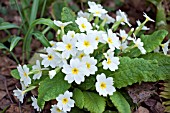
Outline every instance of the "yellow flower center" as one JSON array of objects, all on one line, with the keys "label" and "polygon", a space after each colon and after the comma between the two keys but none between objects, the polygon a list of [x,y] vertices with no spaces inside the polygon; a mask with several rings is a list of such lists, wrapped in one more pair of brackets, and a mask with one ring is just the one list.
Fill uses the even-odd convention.
[{"label": "yellow flower center", "polygon": [[122,41],[125,41],[126,37],[124,36],[122,36]]},{"label": "yellow flower center", "polygon": [[84,41],[84,46],[86,46],[86,47],[90,46],[90,42],[88,41]]},{"label": "yellow flower center", "polygon": [[73,49],[72,48],[72,45],[70,43],[66,45],[66,49],[69,50]]},{"label": "yellow flower center", "polygon": [[71,34],[71,37],[74,38],[74,34]]},{"label": "yellow flower center", "polygon": [[113,42],[111,38],[109,36],[108,41],[111,45]]},{"label": "yellow flower center", "polygon": [[107,64],[111,64],[111,59],[109,57],[107,60]]},{"label": "yellow flower center", "polygon": [[79,71],[77,68],[73,68],[72,70],[72,74],[73,74],[77,75]]},{"label": "yellow flower center", "polygon": [[53,48],[54,44],[54,43],[52,43],[51,45]]},{"label": "yellow flower center", "polygon": [[86,25],[84,24],[85,23],[81,24],[81,27],[84,29],[86,29]]},{"label": "yellow flower center", "polygon": [[81,59],[86,55],[83,53],[81,53],[79,56],[80,60]]},{"label": "yellow flower center", "polygon": [[98,11],[96,11],[95,14],[100,14],[100,12]]},{"label": "yellow flower center", "polygon": [[23,75],[26,77],[28,76],[26,73],[25,71]]},{"label": "yellow flower center", "polygon": [[99,39],[98,35],[95,39],[97,42]]},{"label": "yellow flower center", "polygon": [[54,57],[52,55],[48,55],[48,60],[52,60]]},{"label": "yellow flower center", "polygon": [[68,99],[67,98],[63,98],[62,101],[63,104],[67,104],[68,103]]},{"label": "yellow flower center", "polygon": [[106,87],[106,83],[105,82],[101,82],[100,87],[101,89],[105,89]]},{"label": "yellow flower center", "polygon": [[88,69],[91,67],[91,64],[87,62],[86,61],[86,65]]},{"label": "yellow flower center", "polygon": [[161,44],[161,47],[164,48],[165,46],[165,44]]},{"label": "yellow flower center", "polygon": [[58,112],[63,112],[58,108],[56,108],[57,113]]}]

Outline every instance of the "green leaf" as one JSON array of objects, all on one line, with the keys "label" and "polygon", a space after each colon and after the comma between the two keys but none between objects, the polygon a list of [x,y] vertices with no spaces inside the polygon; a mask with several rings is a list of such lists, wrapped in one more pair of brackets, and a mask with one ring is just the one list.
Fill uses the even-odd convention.
[{"label": "green leaf", "polygon": [[154,74],[158,81],[159,80],[164,80],[170,78],[170,56],[164,55],[165,54],[155,53],[151,53],[141,56],[143,58],[147,60],[157,60],[158,62],[158,66],[160,66],[156,68],[156,72]]},{"label": "green leaf", "polygon": [[3,22],[1,23],[0,24],[0,30],[4,30],[14,28],[18,28],[20,27],[16,25],[8,22]]},{"label": "green leaf", "polygon": [[128,102],[126,100],[121,93],[116,91],[116,93],[115,91],[111,97],[110,95],[110,98],[112,102],[118,110],[120,113],[131,113],[130,106]]},{"label": "green leaf", "polygon": [[34,0],[32,6],[30,18],[30,22],[29,20],[30,24],[31,26],[31,24],[36,18],[37,13],[39,4],[39,0]]},{"label": "green leaf", "polygon": [[39,107],[43,109],[45,102],[46,101],[53,100],[51,99],[56,99],[56,97],[60,94],[62,94],[69,89],[71,85],[66,81],[64,79],[64,74],[61,72],[60,72],[52,79],[49,78],[49,77],[44,80],[41,83],[40,81],[40,85],[38,91],[38,98],[37,100]]},{"label": "green leaf", "polygon": [[[155,31],[153,34],[149,35],[141,35],[141,40],[144,44],[144,48],[147,52],[151,52],[157,48],[161,43],[165,37],[168,33],[166,30],[157,30],[159,31]],[[139,49],[137,48],[133,48],[135,49],[132,49],[129,53],[125,54],[126,56],[133,57],[139,57],[137,56],[141,55],[141,53]]]},{"label": "green leaf", "polygon": [[22,38],[20,37],[13,37],[11,41],[10,47],[10,51],[14,50],[13,49]]},{"label": "green leaf", "polygon": [[[103,71],[107,76],[109,76],[113,77],[114,81],[114,86],[118,88],[126,87],[128,85],[132,85],[133,83],[142,82],[142,81],[147,82],[154,82],[158,80],[154,74],[157,68],[158,68],[158,64],[156,60],[144,60],[143,58],[139,58],[131,59],[127,57],[122,57],[121,59],[120,57],[120,62],[119,69],[114,72],[109,71],[107,70]],[[102,70],[100,71],[102,72]]]},{"label": "green leaf", "polygon": [[50,43],[49,42],[44,35],[45,34],[40,33],[42,32],[37,31],[32,34],[43,44],[43,46],[47,47],[51,47]]},{"label": "green leaf", "polygon": [[105,109],[105,105],[106,103],[104,98],[95,93],[91,92],[83,92],[84,96],[84,100],[85,100],[84,104],[84,108],[85,108],[89,111],[95,113],[102,113]]},{"label": "green leaf", "polygon": [[12,76],[13,78],[14,76],[14,78],[19,80],[20,78],[20,77],[19,73],[17,69],[12,70],[10,73]]},{"label": "green leaf", "polygon": [[0,49],[4,49],[8,50],[8,48],[2,43],[0,43]]},{"label": "green leaf", "polygon": [[79,29],[76,23],[75,22],[76,17],[74,12],[70,9],[68,7],[64,7],[62,10],[61,17],[62,22],[67,22],[71,21],[74,22],[65,27],[66,34],[68,31],[73,31],[78,32],[79,30]]},{"label": "green leaf", "polygon": [[80,89],[76,88],[75,88],[73,92],[73,98],[77,107],[80,107],[78,108],[82,109],[84,105],[84,97],[83,93]]},{"label": "green leaf", "polygon": [[95,81],[96,81],[95,76],[91,76],[87,78],[86,79],[86,80],[77,87],[81,89],[84,90],[88,90],[94,87]]}]

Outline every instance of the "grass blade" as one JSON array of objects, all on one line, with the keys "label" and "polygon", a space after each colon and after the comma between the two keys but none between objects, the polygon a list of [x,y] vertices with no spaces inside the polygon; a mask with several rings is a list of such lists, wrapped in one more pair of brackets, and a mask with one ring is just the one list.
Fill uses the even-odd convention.
[{"label": "grass blade", "polygon": [[11,41],[10,47],[10,51],[14,50],[13,49],[22,38],[20,37],[14,37]]}]

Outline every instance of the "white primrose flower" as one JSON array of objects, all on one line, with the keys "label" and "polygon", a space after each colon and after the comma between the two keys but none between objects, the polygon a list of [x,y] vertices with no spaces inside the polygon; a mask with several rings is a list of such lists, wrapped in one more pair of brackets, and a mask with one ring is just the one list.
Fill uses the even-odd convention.
[{"label": "white primrose flower", "polygon": [[82,51],[78,51],[75,57],[73,58],[79,58],[79,60],[83,60],[81,59],[86,56],[89,56],[87,55]]},{"label": "white primrose flower", "polygon": [[144,46],[144,43],[140,41],[142,40],[139,38],[137,40],[133,40],[134,44],[135,43],[134,47],[138,47],[138,48],[141,52],[142,54],[146,54],[146,51],[143,46]]},{"label": "white primrose flower", "polygon": [[68,31],[67,33],[67,37],[73,39],[77,40],[76,39],[76,35],[75,31]]},{"label": "white primrose flower", "polygon": [[92,37],[94,36],[90,35],[80,34],[79,37],[77,37],[78,42],[76,43],[76,47],[79,49],[77,50],[84,51],[84,53],[88,55],[88,54],[93,53],[94,50],[98,48],[97,47],[98,43],[94,40],[96,39]]},{"label": "white primrose flower", "polygon": [[31,97],[32,102],[33,100],[32,105],[34,108],[35,109],[38,111],[42,111],[41,110],[37,103],[37,99],[33,96],[34,97]]},{"label": "white primrose flower", "polygon": [[56,71],[55,70],[51,70],[50,72],[49,70],[49,76],[51,80],[56,74]]},{"label": "white primrose flower", "polygon": [[86,68],[86,66],[85,68],[86,64],[84,64],[81,62],[80,61],[77,57],[76,59],[71,59],[70,61],[70,65],[66,64],[64,64],[62,71],[62,72],[66,74],[65,78],[63,79],[69,82],[67,83],[72,83],[74,80],[77,84],[81,84],[79,83],[84,82],[85,78],[84,79],[85,74],[84,73],[86,72],[84,72]]},{"label": "white primrose flower", "polygon": [[106,42],[103,38],[103,34],[107,34],[103,31],[91,30],[87,32],[88,36],[90,36],[91,34],[92,38],[95,38],[95,40],[97,43],[101,42],[102,43],[106,43]]},{"label": "white primrose flower", "polygon": [[[142,30],[149,30],[151,28],[146,27],[148,26],[144,26],[143,25]],[[136,22],[137,22],[138,28],[141,24],[141,23],[138,19]]]},{"label": "white primrose flower", "polygon": [[149,21],[156,22],[148,16],[147,15],[147,14],[143,12],[143,16]]},{"label": "white primrose flower", "polygon": [[54,20],[54,24],[59,27],[63,29],[64,27],[72,23],[70,20],[70,22],[66,22],[62,23],[64,22]]},{"label": "white primrose flower", "polygon": [[34,74],[33,78],[34,80],[39,79],[40,79],[40,78],[42,75],[42,70],[48,70],[48,68],[41,68],[40,61],[38,60],[36,60],[36,64],[32,66],[33,70],[36,70],[37,72],[38,73]]},{"label": "white primrose flower", "polygon": [[25,91],[23,90],[21,90],[17,88],[16,90],[13,90],[14,96],[16,96],[19,100],[22,104],[23,102],[23,100],[25,95]]},{"label": "white primrose flower", "polygon": [[85,12],[84,13],[81,9],[78,13],[78,17],[82,17],[88,19],[89,19],[90,15],[89,13]]},{"label": "white primrose flower", "polygon": [[87,76],[91,76],[89,75],[93,74],[93,76],[98,69],[96,65],[97,64],[97,60],[95,59],[93,58],[95,57],[85,56],[87,57],[83,57],[82,60],[83,63],[86,64],[86,68],[85,75]]},{"label": "white primrose flower", "polygon": [[119,49],[120,45],[120,41],[116,34],[111,31],[113,30],[109,29],[108,32],[108,34],[103,34],[103,39],[109,44],[109,48],[113,51],[115,50],[115,48]]},{"label": "white primrose flower", "polygon": [[50,67],[54,68],[60,64],[61,62],[61,60],[60,53],[57,52],[52,49],[52,48],[49,47],[46,49],[47,55],[45,54],[40,54],[40,58],[41,56],[43,58],[42,63],[43,66],[44,64],[44,67],[52,66]]},{"label": "white primrose flower", "polygon": [[162,44],[161,45],[162,49],[164,54],[167,55],[169,43],[170,43],[170,41],[169,39],[166,43]]},{"label": "white primrose flower", "polygon": [[92,29],[92,27],[90,23],[90,21],[89,23],[87,19],[82,17],[78,17],[76,21],[75,19],[75,21],[78,25],[81,32],[84,32]]},{"label": "white primrose flower", "polygon": [[23,83],[26,85],[24,86],[29,86],[27,85],[31,84],[31,78],[29,76],[29,68],[25,65],[23,65],[23,67],[20,65],[17,66],[17,67],[19,74],[21,78],[20,80],[24,82]]},{"label": "white primrose flower", "polygon": [[71,40],[71,38],[68,38],[65,34],[62,38],[63,42],[57,42],[57,46],[56,50],[61,51],[62,51],[62,58],[65,58],[67,59],[71,56],[69,55],[75,56],[77,51],[75,44],[76,44],[76,40]]},{"label": "white primrose flower", "polygon": [[94,16],[101,17],[102,14],[106,14],[108,12],[104,9],[103,8],[100,4],[95,4],[97,3],[88,1],[88,4],[90,8],[89,7],[88,11],[91,12]]},{"label": "white primrose flower", "polygon": [[58,108],[57,104],[54,105],[53,104],[51,110],[50,108],[51,112],[52,113],[68,113],[66,112],[65,112],[59,109],[59,106]]},{"label": "white primrose flower", "polygon": [[111,51],[113,50],[108,50],[106,54],[105,52],[104,55],[107,60],[105,60],[102,62],[103,68],[103,69],[107,70],[108,68],[112,71],[114,71],[118,69],[118,65],[120,64],[119,57],[114,57],[114,52]]},{"label": "white primrose flower", "polygon": [[128,35],[125,30],[121,30],[120,28],[120,31],[118,35],[121,37],[122,41],[122,42],[126,41],[127,38],[128,40]]},{"label": "white primrose flower", "polygon": [[72,94],[74,93],[67,91],[63,94],[61,94],[55,99],[58,101],[57,105],[59,108],[59,109],[64,111],[65,112],[70,111],[72,106],[73,108],[74,106],[75,101],[72,99],[70,98],[74,95]]},{"label": "white primrose flower", "polygon": [[116,20],[107,14],[103,14],[100,18],[103,20],[106,20],[107,25],[108,24],[116,22],[114,21]]},{"label": "white primrose flower", "polygon": [[122,21],[121,24],[124,25],[126,24],[124,23],[129,24],[127,25],[131,27],[131,23],[130,25],[129,20],[126,13],[121,11],[122,10],[118,10],[116,13],[116,21]]},{"label": "white primrose flower", "polygon": [[126,40],[125,42],[121,43],[120,48],[121,51],[124,51],[128,46],[127,47],[128,43]]},{"label": "white primrose flower", "polygon": [[159,53],[160,47],[158,46],[154,51],[155,53]]},{"label": "white primrose flower", "polygon": [[106,97],[108,95],[113,95],[113,94],[116,90],[114,86],[113,87],[113,82],[114,82],[112,77],[110,77],[106,78],[106,76],[103,72],[101,75],[97,75],[96,77],[97,81],[95,85],[96,89],[96,91],[100,94],[98,95],[102,95]]},{"label": "white primrose flower", "polygon": [[58,42],[52,41],[48,42],[51,44],[52,48],[56,49],[55,48],[57,47],[56,44]]}]

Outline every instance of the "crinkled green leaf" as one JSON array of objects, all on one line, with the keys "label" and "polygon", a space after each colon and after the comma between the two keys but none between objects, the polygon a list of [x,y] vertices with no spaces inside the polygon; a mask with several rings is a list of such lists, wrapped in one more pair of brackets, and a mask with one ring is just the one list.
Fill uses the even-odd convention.
[{"label": "crinkled green leaf", "polygon": [[[157,30],[159,31],[155,31],[153,34],[149,35],[141,35],[141,40],[144,44],[144,47],[145,49],[148,53],[151,52],[157,48],[161,43],[165,37],[168,33],[166,30]],[[141,53],[139,49],[137,48],[132,49],[129,53],[124,54],[127,56],[132,57],[139,57],[137,56],[141,55]]]},{"label": "crinkled green leaf", "polygon": [[84,90],[88,90],[94,87],[95,81],[96,80],[94,76],[89,76],[91,77],[86,78],[86,80],[77,87],[81,89]]},{"label": "crinkled green leaf", "polygon": [[19,80],[20,78],[20,77],[19,73],[17,69],[12,70],[10,73],[12,76],[13,78],[14,76],[14,78]]},{"label": "crinkled green leaf", "polygon": [[14,50],[13,49],[22,38],[20,37],[13,37],[11,41],[10,47],[10,51]]},{"label": "crinkled green leaf", "polygon": [[60,72],[52,79],[51,79],[48,77],[44,80],[41,82],[40,81],[40,85],[38,91],[38,97],[37,101],[40,108],[43,108],[45,103],[45,101],[50,101],[48,100],[56,99],[56,98],[59,94],[63,94],[65,91],[69,89],[71,85],[66,81],[64,79],[64,74],[61,72]]},{"label": "crinkled green leaf", "polygon": [[156,76],[154,74],[156,70],[157,67],[158,69],[158,64],[156,60],[146,60],[142,58],[138,58],[132,59],[128,57],[123,57],[121,58],[120,59],[120,65],[118,66],[118,70],[117,70],[114,72],[112,72],[108,70],[104,70],[100,69],[99,72],[103,72],[104,73],[108,76],[109,76],[113,77],[114,81],[114,86],[118,88],[127,87],[125,86],[132,85],[134,83],[145,81],[143,82],[153,82],[158,80]]},{"label": "crinkled green leaf", "polygon": [[61,20],[61,14],[63,7],[66,7],[67,5],[68,4],[64,1],[56,1],[52,3],[51,13],[53,18],[53,19],[57,20]]},{"label": "crinkled green leaf", "polygon": [[95,113],[102,113],[105,109],[105,103],[106,105],[105,99],[101,96],[98,95],[98,94],[91,92],[83,92],[84,96],[85,103],[84,104],[84,108],[85,108],[89,111]]},{"label": "crinkled green leaf", "polygon": [[65,27],[66,34],[68,31],[75,31],[75,32],[79,31],[77,24],[75,22],[76,17],[74,12],[70,9],[68,7],[64,7],[62,10],[61,17],[62,22],[67,22],[71,21],[74,22]]},{"label": "crinkled green leaf", "polygon": [[84,97],[83,93],[80,89],[76,88],[75,88],[73,92],[73,99],[75,102],[76,106],[80,108],[81,110],[83,108],[84,104]]},{"label": "crinkled green leaf", "polygon": [[0,24],[0,30],[4,30],[14,28],[18,28],[20,27],[16,25],[8,22],[3,22],[1,23]]},{"label": "crinkled green leaf", "polygon": [[157,60],[158,62],[158,66],[160,66],[156,68],[156,72],[154,73],[154,77],[155,76],[157,80],[164,80],[170,78],[170,56],[165,55],[160,53],[151,53],[141,56],[143,58],[147,60]]},{"label": "crinkled green leaf", "polygon": [[45,34],[40,33],[42,32],[37,31],[32,34],[44,45],[42,46],[49,47],[51,46],[49,42],[44,35]]},{"label": "crinkled green leaf", "polygon": [[129,104],[120,92],[117,91],[113,93],[114,94],[110,96],[110,98],[112,102],[118,110],[120,113],[131,113],[130,106]]}]

